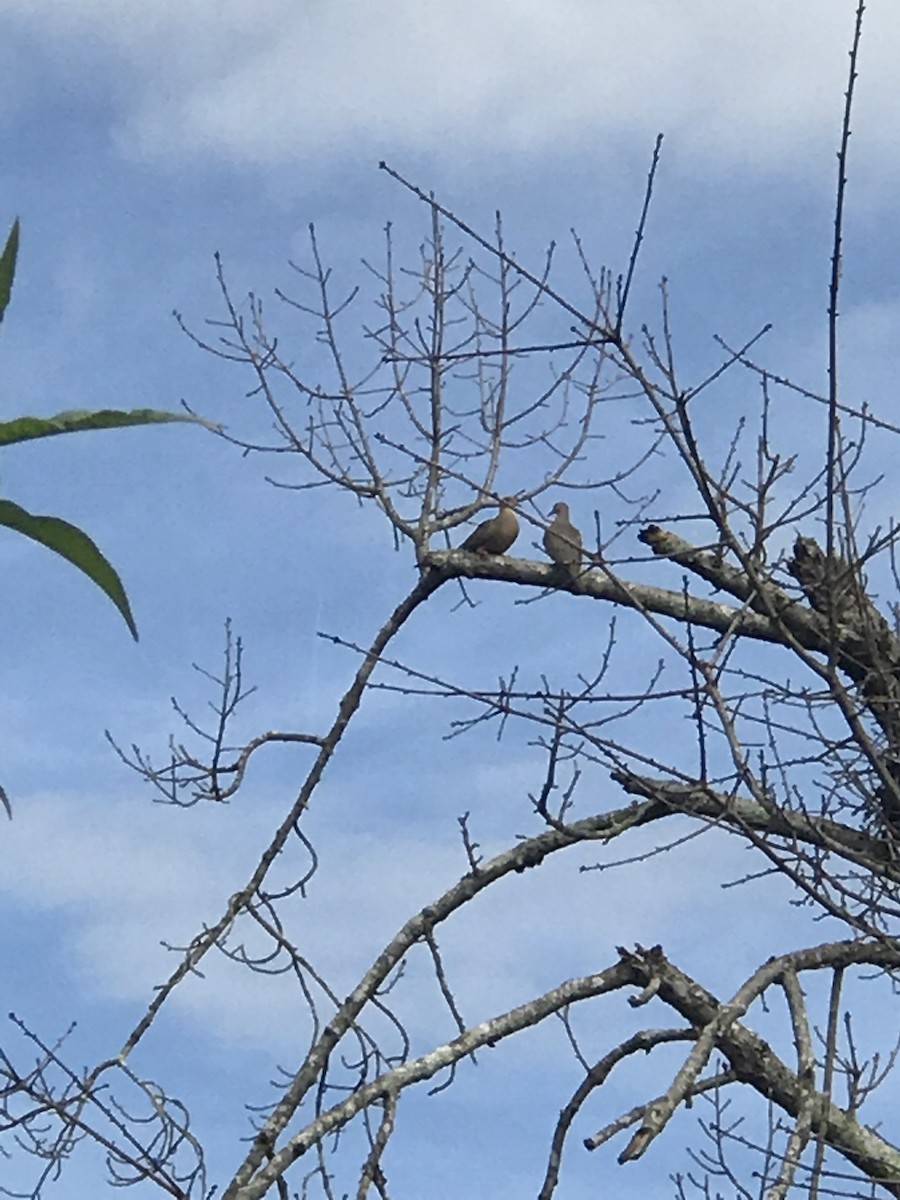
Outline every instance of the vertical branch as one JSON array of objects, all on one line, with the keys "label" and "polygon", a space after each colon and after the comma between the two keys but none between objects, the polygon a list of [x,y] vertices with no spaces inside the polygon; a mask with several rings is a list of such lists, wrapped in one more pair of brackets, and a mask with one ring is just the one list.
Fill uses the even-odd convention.
[{"label": "vertical branch", "polygon": [[441,482],[441,456],[443,416],[442,362],[443,358],[445,303],[445,269],[442,234],[439,212],[432,200],[432,247],[433,259],[431,284],[433,291],[429,355],[430,441],[427,481],[420,519],[420,529],[424,530],[437,506]]},{"label": "vertical branch", "polygon": [[691,690],[693,701],[693,716],[696,722],[698,745],[698,778],[705,783],[708,779],[706,736],[704,721],[704,713],[705,689],[701,681],[698,665],[699,659],[694,640],[694,632],[688,609],[688,582],[686,576],[683,581],[683,593],[685,600],[685,623],[688,655],[687,662],[691,677]]},{"label": "vertical branch", "polygon": [[[830,1101],[833,1090],[835,1059],[837,1051],[837,1034],[839,1018],[840,999],[844,976],[844,968],[838,965],[833,972],[829,1008],[829,1017],[826,1038],[823,1073],[822,1092]],[[821,1128],[817,1140],[813,1167],[811,1172],[810,1183],[809,1200],[818,1200],[819,1184],[822,1174],[826,1149],[826,1143]]]},{"label": "vertical branch", "polygon": [[[828,323],[829,328],[828,343],[828,426],[827,449],[826,532],[827,560],[830,568],[835,550],[834,539],[834,509],[838,470],[840,426],[838,412],[838,307],[841,277],[844,207],[847,179],[846,174],[850,132],[850,123],[857,70],[857,62],[865,5],[864,0],[858,0],[853,40],[849,54],[850,68],[845,100],[840,148],[838,154],[838,177],[835,208],[834,235],[829,292]],[[829,617],[833,625],[834,613]]]},{"label": "vertical branch", "polygon": [[658,167],[663,139],[663,134],[659,133],[656,139],[650,168],[648,174],[644,200],[637,228],[624,284],[619,290],[617,315],[615,329],[616,339],[620,336],[627,302],[646,225],[656,172]]},{"label": "vertical branch", "polygon": [[499,267],[499,295],[500,313],[498,325],[497,347],[500,352],[499,377],[496,386],[496,402],[492,406],[493,427],[491,431],[491,455],[489,480],[493,481],[499,466],[499,458],[506,418],[506,406],[510,367],[509,363],[511,296],[511,268],[504,252],[503,227],[499,209],[495,214],[495,236]]}]

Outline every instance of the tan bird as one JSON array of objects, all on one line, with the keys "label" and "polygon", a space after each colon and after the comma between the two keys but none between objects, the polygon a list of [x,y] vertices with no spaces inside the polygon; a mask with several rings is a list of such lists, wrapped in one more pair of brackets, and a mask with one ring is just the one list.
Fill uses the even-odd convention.
[{"label": "tan bird", "polygon": [[512,545],[519,533],[519,523],[514,511],[515,497],[501,499],[498,515],[479,524],[468,536],[461,545],[461,549],[485,555],[503,555]]},{"label": "tan bird", "polygon": [[580,572],[582,561],[582,535],[570,520],[568,505],[564,502],[558,502],[552,507],[553,520],[544,533],[543,544],[548,556],[574,580]]}]

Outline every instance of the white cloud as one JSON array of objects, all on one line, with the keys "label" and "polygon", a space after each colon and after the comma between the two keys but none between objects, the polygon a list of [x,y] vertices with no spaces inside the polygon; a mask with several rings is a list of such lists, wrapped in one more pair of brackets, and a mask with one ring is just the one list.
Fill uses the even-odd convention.
[{"label": "white cloud", "polygon": [[[795,165],[836,144],[853,12],[840,0],[786,6],[778,0],[760,0],[751,6],[707,0],[676,6],[660,0],[560,0],[462,0],[424,5],[417,0],[264,1],[253,6],[197,0],[128,7],[105,0],[71,6],[53,0],[6,0],[0,10],[32,33],[61,71],[88,59],[108,73],[118,96],[117,130],[121,146],[134,157],[209,156],[267,165],[310,164],[310,155],[363,152],[368,159],[408,150],[491,154],[569,148],[599,154],[624,140],[642,144],[659,128],[673,135],[690,161],[721,169]],[[867,110],[865,137],[875,150],[893,138],[895,57],[900,36],[900,12],[889,8],[868,14],[863,46],[861,103]]]},{"label": "white cloud", "polygon": [[[181,959],[160,944],[183,945],[221,914],[229,895],[245,882],[276,820],[271,804],[257,793],[251,812],[245,795],[231,808],[209,806],[181,811],[108,797],[95,801],[74,795],[33,797],[17,806],[16,819],[4,832],[4,866],[0,888],[12,905],[62,924],[65,960],[53,966],[56,979],[74,978],[87,997],[143,1007]],[[748,870],[746,856],[736,841],[717,841],[712,872],[708,837],[655,861],[652,890],[646,886],[646,863],[598,875],[578,873],[578,865],[646,850],[673,830],[640,831],[609,850],[588,845],[489,890],[437,932],[450,982],[469,1020],[482,1020],[562,982],[565,977],[603,968],[615,960],[615,945],[662,941],[677,959],[706,937],[694,925],[696,914],[710,904],[719,921],[729,921],[733,951],[720,965],[735,982],[773,950],[770,937],[742,893],[716,891],[719,880]],[[338,812],[328,814],[315,839],[322,860],[307,897],[280,909],[286,930],[338,994],[346,994],[405,920],[458,880],[467,868],[453,821],[442,817],[431,830],[393,828],[372,834],[359,819],[350,823],[344,799],[331,795]],[[174,1009],[208,1035],[277,1052],[294,1043],[307,1018],[292,977],[251,974],[214,954],[203,961],[202,977],[186,979],[173,998]],[[423,1039],[443,1028],[444,1013],[426,951],[420,947],[411,953],[403,985],[392,997],[412,1034]],[[237,940],[256,940],[252,928],[244,925]]]}]

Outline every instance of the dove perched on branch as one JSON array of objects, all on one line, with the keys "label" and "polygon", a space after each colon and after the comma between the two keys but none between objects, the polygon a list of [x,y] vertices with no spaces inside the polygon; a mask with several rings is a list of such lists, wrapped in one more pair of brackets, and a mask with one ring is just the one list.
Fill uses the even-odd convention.
[{"label": "dove perched on branch", "polygon": [[461,544],[461,549],[485,555],[496,555],[505,554],[519,534],[519,523],[514,511],[515,497],[501,499],[498,515],[478,525]]},{"label": "dove perched on branch", "polygon": [[582,562],[582,535],[570,520],[568,504],[560,501],[552,507],[553,520],[544,533],[543,544],[549,557],[574,580],[580,573]]}]

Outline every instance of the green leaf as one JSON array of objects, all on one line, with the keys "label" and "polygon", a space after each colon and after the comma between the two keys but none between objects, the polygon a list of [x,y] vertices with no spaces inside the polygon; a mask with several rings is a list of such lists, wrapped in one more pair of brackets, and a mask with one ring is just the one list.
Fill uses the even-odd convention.
[{"label": "green leaf", "polygon": [[0,322],[2,320],[9,302],[14,275],[19,244],[19,221],[16,217],[0,259]]},{"label": "green leaf", "polygon": [[59,518],[33,515],[11,501],[0,499],[0,524],[27,536],[64,557],[82,571],[107,594],[124,618],[135,640],[138,635],[127,597],[118,574],[90,538],[75,526]]},{"label": "green leaf", "polygon": [[148,409],[138,409],[129,411],[111,410],[75,410],[65,411],[51,417],[41,417],[23,416],[7,422],[0,422],[0,446],[28,440],[87,430],[115,428],[162,423],[179,422],[199,423],[211,429],[217,427],[191,414]]}]

